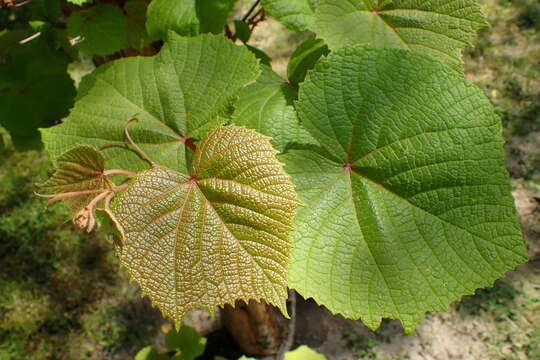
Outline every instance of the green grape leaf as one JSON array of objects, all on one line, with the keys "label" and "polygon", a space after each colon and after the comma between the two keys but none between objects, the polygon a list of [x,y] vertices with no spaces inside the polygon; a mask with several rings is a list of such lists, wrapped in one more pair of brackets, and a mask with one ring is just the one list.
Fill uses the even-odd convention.
[{"label": "green grape leaf", "polygon": [[301,31],[306,30],[311,27],[314,20],[314,13],[317,2],[317,0],[262,0],[262,5],[269,15],[276,18],[285,24],[289,28],[295,31]]},{"label": "green grape leaf", "polygon": [[323,40],[311,38],[299,45],[292,55],[288,63],[287,76],[289,80],[292,84],[298,84],[304,81],[307,71],[312,69],[320,58],[326,55],[330,52]]},{"label": "green grape leaf", "polygon": [[328,44],[330,48],[334,50],[346,45],[359,44],[369,44],[376,47],[402,48],[432,56],[449,63],[455,68],[460,68],[462,63],[461,54],[462,49],[471,44],[479,29],[487,27],[487,22],[476,0],[395,0],[391,1],[377,0],[320,0],[316,11],[315,20],[312,30]]},{"label": "green grape leaf", "polygon": [[60,4],[60,0],[33,0],[27,5],[31,12],[31,20],[46,21],[52,23],[56,22],[60,16],[61,12]]},{"label": "green grape leaf", "polygon": [[147,168],[147,162],[124,145],[127,140],[124,133],[124,125],[127,119],[137,114],[137,120],[130,124],[131,137],[158,164],[180,171],[187,171],[186,146],[191,139],[200,139],[204,133],[221,121],[220,115],[230,107],[231,100],[245,84],[255,80],[260,70],[256,59],[247,49],[237,46],[222,36],[212,35],[203,35],[193,38],[183,38],[171,32],[169,38],[158,55],[151,57],[123,58],[101,67],[83,79],[79,88],[78,99],[67,120],[62,124],[42,131],[43,141],[53,161],[58,155],[77,144],[87,144],[99,147],[109,144],[117,144],[103,149],[109,167],[136,171]]},{"label": "green grape leaf", "polygon": [[68,35],[73,38],[80,37],[80,39],[76,46],[82,52],[88,56],[96,55],[101,56],[110,55],[128,46],[124,15],[118,7],[110,4],[98,4],[87,9],[72,13],[68,20],[67,27]]},{"label": "green grape leaf", "polygon": [[0,125],[4,127],[9,131],[15,147],[20,150],[39,149],[41,145],[38,128],[52,125],[68,114],[69,109],[72,105],[75,94],[75,87],[67,72],[67,68],[69,59],[61,52],[54,49],[48,36],[43,35],[25,44],[21,45],[19,41],[31,35],[23,31],[6,31],[0,33]]},{"label": "green grape leaf", "polygon": [[124,10],[127,14],[126,19],[127,46],[134,49],[140,50],[146,47],[153,41],[148,34],[146,30],[146,16],[148,4],[145,0],[129,0],[124,6]]},{"label": "green grape leaf", "polygon": [[206,347],[207,339],[199,335],[196,330],[191,327],[183,324],[178,331],[173,328],[165,335],[165,346],[171,350],[180,350],[180,354],[173,357],[173,359],[182,360],[193,360],[204,353]]},{"label": "green grape leaf", "polygon": [[200,32],[205,33],[210,32],[216,34],[222,33],[227,22],[229,15],[233,9],[236,0],[196,0],[196,7],[197,15],[200,21]]},{"label": "green grape leaf", "polygon": [[295,110],[293,106],[293,102],[296,97],[296,90],[268,67],[263,65],[263,70],[256,82],[245,87],[240,93],[235,112],[233,114],[233,123],[251,128],[272,138],[272,142],[276,149],[282,151],[290,144],[317,144],[311,136],[300,124]]},{"label": "green grape leaf", "polygon": [[312,297],[335,313],[351,318],[361,318],[372,330],[378,327],[382,318],[400,318],[406,331],[411,332],[426,310],[447,310],[450,303],[478,288],[491,286],[495,280],[527,259],[504,164],[500,121],[483,92],[466,81],[464,77],[441,62],[430,57],[399,49],[378,49],[356,45],[338,50],[319,62],[300,87],[297,109],[302,123],[328,152],[326,156],[312,151],[292,150],[281,157],[296,186],[301,199],[308,206],[297,211],[288,283],[305,297]]},{"label": "green grape leaf", "polygon": [[294,210],[299,204],[296,193],[288,175],[284,171],[268,138],[250,129],[236,126],[218,126],[206,135],[198,146],[188,175],[158,165],[138,174],[130,186],[115,199],[113,212],[125,235],[119,256],[122,263],[152,301],[167,315],[178,322],[190,308],[212,308],[226,304],[234,304],[236,300],[264,299],[286,313],[287,283],[287,269],[290,247],[289,236]]},{"label": "green grape leaf", "polygon": [[150,3],[148,10],[147,31],[154,38],[165,38],[170,29],[181,35],[190,36],[194,36],[200,33],[205,33],[209,32],[217,34],[222,32],[227,20],[228,16],[234,5],[233,0],[155,0]]}]

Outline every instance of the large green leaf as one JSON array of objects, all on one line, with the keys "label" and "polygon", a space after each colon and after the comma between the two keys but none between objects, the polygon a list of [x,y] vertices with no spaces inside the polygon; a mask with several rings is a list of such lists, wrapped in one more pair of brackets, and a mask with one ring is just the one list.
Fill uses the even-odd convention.
[{"label": "large green leaf", "polygon": [[58,122],[67,115],[75,96],[75,88],[73,82],[67,73],[68,58],[61,52],[54,49],[51,39],[44,34],[28,43],[22,45],[18,42],[30,35],[24,31],[6,31],[0,33],[0,124],[8,130],[16,147],[21,150],[41,148],[41,143],[38,128],[52,125]]},{"label": "large green leaf", "polygon": [[63,124],[42,131],[45,145],[53,160],[61,153],[78,144],[89,144],[98,147],[113,143],[118,145],[105,148],[104,153],[109,167],[137,171],[147,167],[147,163],[125,145],[124,125],[127,119],[138,113],[137,120],[130,125],[131,134],[137,144],[157,163],[176,170],[186,171],[186,139],[200,139],[205,132],[218,123],[220,113],[228,110],[231,100],[246,83],[255,80],[259,71],[257,60],[247,49],[237,46],[222,36],[204,35],[194,38],[186,38],[170,33],[169,39],[156,57],[139,57],[122,59],[101,67],[83,79],[79,88],[78,99],[69,117]]},{"label": "large green leaf", "polygon": [[331,49],[336,49],[346,45],[365,43],[377,47],[387,47],[408,49],[435,57],[447,62],[457,68],[461,65],[461,50],[468,45],[475,38],[477,30],[487,26],[485,18],[478,5],[476,0],[320,0],[317,9],[313,29],[321,38],[325,40]]},{"label": "large green leaf", "polygon": [[301,31],[306,30],[311,27],[313,20],[317,0],[262,0],[262,4],[265,10],[272,16],[278,19],[291,29],[297,31]]},{"label": "large green leaf", "polygon": [[80,36],[80,40],[76,45],[82,52],[89,56],[95,55],[104,56],[112,54],[128,46],[125,22],[124,16],[119,8],[110,4],[100,4],[91,7],[88,9],[72,13],[68,20],[67,27],[68,35],[74,38]]},{"label": "large green leaf", "polygon": [[297,106],[301,121],[328,153],[300,150],[291,151],[282,157],[302,200],[308,206],[299,210],[296,216],[289,284],[306,297],[311,297],[334,312],[352,318],[360,318],[373,329],[378,327],[382,318],[400,318],[406,331],[411,332],[426,310],[446,310],[450,303],[480,287],[492,286],[492,282],[527,259],[504,164],[500,121],[482,92],[444,64],[429,57],[398,49],[379,49],[357,46],[340,49],[320,61],[301,86]]},{"label": "large green leaf", "polygon": [[272,137],[272,143],[278,150],[283,151],[288,144],[317,144],[311,136],[300,124],[292,103],[296,96],[296,90],[268,67],[263,65],[263,70],[256,82],[244,88],[240,93],[238,102],[233,117],[233,122],[239,125],[243,125],[256,130],[261,133]]},{"label": "large green leaf", "polygon": [[194,36],[200,33],[221,33],[227,21],[228,16],[234,5],[235,0],[153,0],[148,8],[148,13],[147,28],[150,35],[156,38],[164,38],[169,30],[173,30],[179,34],[189,36]]},{"label": "large green leaf", "polygon": [[177,321],[191,308],[212,308],[219,305],[234,304],[236,300],[262,299],[277,306],[286,314],[285,301],[287,297],[287,266],[289,259],[290,244],[288,234],[290,230],[294,211],[299,203],[293,185],[279,162],[268,138],[252,130],[236,126],[219,126],[210,132],[199,144],[188,173],[182,173],[160,166],[155,166],[137,175],[134,181],[116,200],[113,211],[125,235],[119,256],[123,264],[142,289],[165,314]]}]

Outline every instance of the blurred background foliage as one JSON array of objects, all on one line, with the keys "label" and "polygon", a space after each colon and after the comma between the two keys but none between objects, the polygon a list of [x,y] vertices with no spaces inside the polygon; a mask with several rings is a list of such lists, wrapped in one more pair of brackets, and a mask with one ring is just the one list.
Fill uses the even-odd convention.
[{"label": "blurred background foliage", "polygon": [[[16,152],[6,132],[0,132],[0,360],[37,359],[129,359],[146,345],[160,346],[163,342],[163,320],[159,312],[151,307],[146,299],[141,299],[136,286],[129,283],[113,253],[111,241],[98,232],[87,235],[68,222],[68,211],[57,203],[44,210],[44,201],[35,196],[36,184],[46,180],[50,167],[46,155],[41,151]],[[514,181],[515,190],[522,193],[528,210],[522,218],[532,261],[519,271],[496,283],[494,289],[478,290],[475,296],[466,297],[450,311],[465,323],[481,317],[494,324],[482,339],[493,353],[491,359],[540,359],[540,218],[538,204],[540,197],[540,2],[536,0],[482,0],[492,28],[481,32],[475,48],[467,50],[465,71],[468,78],[482,88],[495,106],[503,122],[507,141],[507,166]],[[254,43],[270,55],[278,72],[298,42],[308,35],[290,33],[276,22],[269,21],[260,26],[253,36]],[[0,29],[8,27],[13,29],[29,19],[31,13],[24,6],[13,10],[0,9]],[[360,349],[356,358],[381,358],[375,349],[382,340],[364,341],[360,345],[350,340],[351,349]],[[73,77],[79,77],[90,65],[84,61],[71,66]],[[372,339],[381,339],[375,333]]]}]

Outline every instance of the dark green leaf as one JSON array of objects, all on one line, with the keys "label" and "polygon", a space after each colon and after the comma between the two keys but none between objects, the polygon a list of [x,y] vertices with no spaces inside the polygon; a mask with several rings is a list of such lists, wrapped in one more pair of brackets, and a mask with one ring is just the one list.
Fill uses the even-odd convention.
[{"label": "dark green leaf", "polygon": [[109,4],[99,4],[84,10],[72,13],[68,20],[67,28],[69,36],[73,38],[81,37],[76,46],[85,54],[89,56],[95,55],[102,56],[110,55],[128,46],[127,39],[125,21],[122,11],[116,6]]},{"label": "dark green leaf", "polygon": [[307,71],[312,69],[317,61],[323,56],[327,55],[330,52],[323,40],[311,38],[305,41],[296,49],[288,63],[287,75],[290,82],[294,84],[298,84],[304,81]]},{"label": "dark green leaf", "polygon": [[234,22],[235,26],[235,34],[238,39],[245,43],[250,40],[251,33],[251,29],[244,21],[238,20]]},{"label": "dark green leaf", "polygon": [[0,36],[0,87],[0,124],[10,132],[13,142],[17,148],[23,150],[41,148],[38,128],[50,126],[66,116],[75,96],[75,90],[73,82],[67,73],[68,58],[61,52],[55,50],[47,37],[41,36],[23,45],[17,43],[29,35],[25,32],[2,32]]}]

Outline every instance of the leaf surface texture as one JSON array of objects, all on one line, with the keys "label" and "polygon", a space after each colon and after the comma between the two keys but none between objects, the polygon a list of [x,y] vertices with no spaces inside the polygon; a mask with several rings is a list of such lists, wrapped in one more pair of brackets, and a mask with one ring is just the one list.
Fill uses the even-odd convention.
[{"label": "leaf surface texture", "polygon": [[320,61],[301,86],[297,106],[301,121],[327,152],[292,150],[281,157],[306,207],[299,210],[296,216],[289,284],[305,297],[312,297],[335,313],[351,318],[360,318],[374,330],[383,318],[399,318],[410,333],[426,311],[447,309],[450,303],[478,288],[491,286],[493,281],[526,260],[522,237],[516,215],[504,162],[500,121],[482,91],[467,82],[463,77],[440,62],[428,57],[403,50],[356,46],[339,50]]},{"label": "leaf surface texture", "polygon": [[462,49],[471,44],[479,29],[487,27],[487,22],[476,0],[320,0],[317,7],[314,24],[312,29],[334,50],[346,45],[359,44],[369,44],[376,47],[402,48],[432,56],[449,63],[455,68],[460,68],[462,63],[461,56]]},{"label": "leaf surface texture", "polygon": [[121,261],[142,289],[165,314],[178,321],[191,308],[212,308],[219,305],[234,304],[236,300],[262,299],[277,306],[286,314],[285,302],[287,295],[287,269],[290,247],[288,234],[291,229],[293,213],[299,202],[290,178],[284,171],[268,138],[252,130],[236,126],[220,126],[210,132],[199,144],[188,175],[160,166],[156,166],[139,174],[131,185],[116,200],[113,211],[125,234],[120,256]]}]

